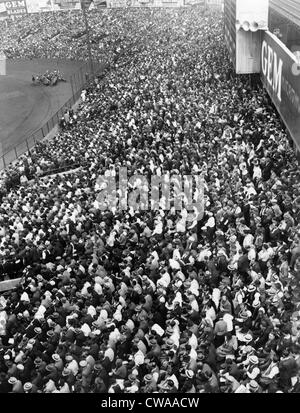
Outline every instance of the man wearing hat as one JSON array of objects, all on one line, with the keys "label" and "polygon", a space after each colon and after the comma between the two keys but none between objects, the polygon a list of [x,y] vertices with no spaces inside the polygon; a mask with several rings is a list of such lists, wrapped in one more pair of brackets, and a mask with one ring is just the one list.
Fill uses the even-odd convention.
[{"label": "man wearing hat", "polygon": [[146,393],[151,393],[156,392],[157,388],[157,384],[158,376],[157,374],[156,376],[150,373],[149,373],[144,376],[144,381],[145,385],[143,387],[143,391]]},{"label": "man wearing hat", "polygon": [[71,370],[65,367],[62,372],[61,374],[64,379],[68,384],[70,390],[75,383],[76,379]]},{"label": "man wearing hat", "polygon": [[31,382],[27,382],[23,385],[24,393],[37,393],[37,387],[33,384]]},{"label": "man wearing hat", "polygon": [[245,371],[246,375],[248,378],[248,380],[254,380],[258,378],[260,374],[260,370],[258,366],[259,365],[259,361],[257,356],[255,355],[250,355],[243,363],[242,361],[242,365],[245,366]]},{"label": "man wearing hat", "polygon": [[227,334],[227,323],[223,320],[223,316],[219,316],[219,318],[215,325],[214,330],[215,337],[214,340],[214,344],[216,348],[220,346],[224,343],[226,332]]},{"label": "man wearing hat", "polygon": [[247,383],[246,387],[249,389],[250,393],[262,393],[262,389],[260,385],[259,385],[257,381],[253,380],[252,380],[248,383]]},{"label": "man wearing hat", "polygon": [[240,381],[243,377],[244,374],[242,369],[239,367],[234,359],[234,356],[229,356],[231,355],[227,356],[226,357],[224,362],[221,366],[222,375],[223,374],[227,373],[238,381]]},{"label": "man wearing hat", "polygon": [[8,379],[8,383],[13,386],[12,387],[11,392],[14,393],[24,393],[24,391],[23,387],[22,382],[15,377],[11,377]]},{"label": "man wearing hat", "polygon": [[34,361],[34,366],[37,372],[44,374],[46,372],[46,368],[47,364],[41,357],[36,357]]},{"label": "man wearing hat", "polygon": [[78,373],[79,369],[79,367],[78,363],[71,354],[68,354],[65,359],[67,364],[66,365],[66,366],[73,374],[75,377]]},{"label": "man wearing hat", "polygon": [[46,374],[43,378],[43,383],[45,384],[51,380],[54,382],[59,378],[59,373],[57,369],[54,364],[55,363],[50,363],[52,364],[48,364],[45,369],[46,370]]},{"label": "man wearing hat", "polygon": [[59,355],[59,354],[56,353],[52,355],[52,359],[54,363],[54,365],[59,373],[62,372],[62,371],[64,367],[63,361]]}]

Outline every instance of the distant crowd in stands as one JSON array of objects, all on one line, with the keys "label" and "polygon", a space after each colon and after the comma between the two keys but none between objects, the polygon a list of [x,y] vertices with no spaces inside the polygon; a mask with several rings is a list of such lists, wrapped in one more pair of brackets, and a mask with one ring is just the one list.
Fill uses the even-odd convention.
[{"label": "distant crowd in stands", "polygon": [[[138,9],[106,10],[90,17],[96,35],[105,35],[103,42],[113,63],[103,80],[95,79],[86,90],[76,114],[68,113],[63,129],[55,138],[41,143],[2,173],[2,195],[0,203],[0,275],[2,279],[22,277],[21,285],[9,293],[0,293],[0,393],[298,393],[300,389],[300,284],[300,173],[294,152],[281,121],[259,83],[251,84],[248,77],[234,75],[224,43],[222,17],[215,13],[203,15],[192,8],[173,10]],[[136,173],[146,176],[203,174],[205,214],[199,222],[187,222],[187,209],[177,212],[171,203],[170,210],[121,210],[111,205],[104,212],[99,203],[98,175],[118,177],[120,167],[127,167],[128,177]],[[69,29],[82,29],[78,16],[70,14],[68,18],[49,15],[26,17],[1,30],[13,57],[64,56],[75,59],[76,47],[86,48],[83,39],[70,40]],[[68,164],[69,172],[41,177],[41,173]],[[15,41],[26,27],[39,30],[19,43]],[[52,42],[43,38],[50,27],[61,32]],[[125,49],[110,48],[112,44]]]}]

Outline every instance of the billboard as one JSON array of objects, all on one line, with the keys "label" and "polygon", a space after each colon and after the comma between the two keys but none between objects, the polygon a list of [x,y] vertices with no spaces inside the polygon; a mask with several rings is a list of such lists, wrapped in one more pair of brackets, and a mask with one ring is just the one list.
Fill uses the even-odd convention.
[{"label": "billboard", "polygon": [[2,1],[0,5],[0,11],[1,15],[13,18],[27,14],[27,7],[26,0],[19,0],[17,1]]},{"label": "billboard", "polygon": [[297,146],[300,150],[300,60],[274,35],[267,30],[263,35],[261,50],[261,76],[263,84],[267,91]]},{"label": "billboard", "polygon": [[0,18],[5,18],[7,17],[7,13],[6,8],[4,3],[0,3]]}]

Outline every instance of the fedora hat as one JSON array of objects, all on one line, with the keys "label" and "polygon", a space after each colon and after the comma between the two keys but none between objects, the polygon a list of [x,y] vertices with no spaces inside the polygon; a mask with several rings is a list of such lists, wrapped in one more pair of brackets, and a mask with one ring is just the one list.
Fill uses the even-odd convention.
[{"label": "fedora hat", "polygon": [[258,364],[259,361],[257,356],[253,355],[252,354],[249,358],[250,363],[255,364],[255,365]]},{"label": "fedora hat", "polygon": [[249,388],[250,390],[255,391],[259,388],[259,384],[254,380],[251,380],[249,384]]},{"label": "fedora hat", "polygon": [[150,374],[146,374],[144,378],[145,381],[147,382],[151,382],[152,380],[152,375]]},{"label": "fedora hat", "polygon": [[242,310],[241,312],[240,310],[239,316],[241,319],[246,320],[250,317],[249,316],[247,310]]},{"label": "fedora hat", "polygon": [[13,385],[13,384],[17,383],[17,378],[13,377],[10,377],[8,381],[8,383]]},{"label": "fedora hat", "polygon": [[82,367],[86,367],[87,365],[87,361],[86,360],[82,360],[79,362],[79,366]]},{"label": "fedora hat", "polygon": [[59,355],[57,354],[53,354],[52,357],[52,359],[56,362],[60,361],[61,359]]},{"label": "fedora hat", "polygon": [[47,371],[51,372],[56,370],[55,365],[51,363],[52,364],[47,365],[46,368]]},{"label": "fedora hat", "polygon": [[31,389],[32,389],[32,383],[30,382],[26,382],[23,387],[25,391],[27,391]]},{"label": "fedora hat", "polygon": [[35,326],[34,331],[36,334],[41,334],[42,333],[42,329],[40,327],[36,327]]},{"label": "fedora hat", "polygon": [[248,292],[254,292],[256,289],[256,287],[252,284],[248,286]]},{"label": "fedora hat", "polygon": [[102,369],[102,364],[100,362],[96,362],[94,366],[94,370],[99,371]]},{"label": "fedora hat", "polygon": [[70,369],[66,368],[64,368],[62,372],[62,376],[65,376],[63,377],[70,375],[71,371]]},{"label": "fedora hat", "polygon": [[193,370],[186,370],[186,372],[185,373],[188,378],[192,379],[194,377],[194,373]]},{"label": "fedora hat", "polygon": [[247,343],[251,342],[253,339],[252,335],[248,333],[244,336],[244,341]]}]

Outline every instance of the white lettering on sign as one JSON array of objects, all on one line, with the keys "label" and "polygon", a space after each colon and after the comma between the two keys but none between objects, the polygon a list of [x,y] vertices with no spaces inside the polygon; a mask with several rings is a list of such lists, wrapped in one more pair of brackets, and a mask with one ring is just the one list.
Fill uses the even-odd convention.
[{"label": "white lettering on sign", "polygon": [[16,14],[26,14],[26,9],[21,9],[21,8],[19,9],[13,9],[7,10],[7,12],[9,15]]},{"label": "white lettering on sign", "polygon": [[267,79],[267,81],[272,88],[281,103],[282,78],[283,63],[282,59],[278,58],[277,54],[267,42],[263,40],[262,47],[262,71],[264,75]]},{"label": "white lettering on sign", "polygon": [[11,1],[4,3],[6,4],[6,8],[10,9],[15,8],[22,8],[26,7],[25,5],[25,1],[23,0],[19,1]]}]

